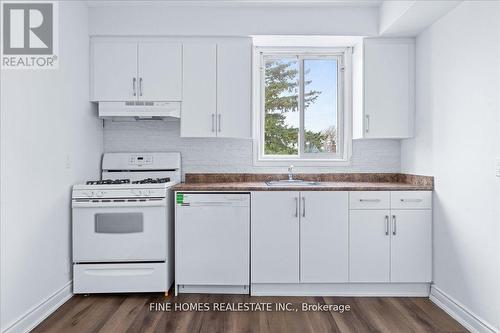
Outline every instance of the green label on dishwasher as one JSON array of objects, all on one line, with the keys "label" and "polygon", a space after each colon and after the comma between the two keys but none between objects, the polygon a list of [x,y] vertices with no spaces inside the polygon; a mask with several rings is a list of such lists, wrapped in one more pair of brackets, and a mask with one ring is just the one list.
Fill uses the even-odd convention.
[{"label": "green label on dishwasher", "polygon": [[176,197],[176,201],[178,204],[182,204],[183,203],[184,195],[183,193],[177,193]]}]

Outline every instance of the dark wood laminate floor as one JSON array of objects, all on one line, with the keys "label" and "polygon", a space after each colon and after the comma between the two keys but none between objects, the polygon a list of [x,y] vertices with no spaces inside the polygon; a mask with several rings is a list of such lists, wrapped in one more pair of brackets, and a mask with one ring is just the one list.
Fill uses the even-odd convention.
[{"label": "dark wood laminate floor", "polygon": [[[214,295],[186,294],[175,297],[166,297],[162,294],[131,294],[129,295],[107,295],[75,296],[39,325],[33,332],[167,332],[185,332],[189,333],[202,332],[266,332],[273,333],[284,332],[288,333],[299,332],[419,332],[467,332],[467,330],[426,298],[395,298],[365,297],[361,298],[343,297],[252,297],[244,295]],[[149,311],[150,303],[202,303],[273,302],[291,303],[299,311],[285,312],[247,312]],[[350,305],[351,310],[343,313],[332,311],[321,312],[301,311],[301,303]]]}]

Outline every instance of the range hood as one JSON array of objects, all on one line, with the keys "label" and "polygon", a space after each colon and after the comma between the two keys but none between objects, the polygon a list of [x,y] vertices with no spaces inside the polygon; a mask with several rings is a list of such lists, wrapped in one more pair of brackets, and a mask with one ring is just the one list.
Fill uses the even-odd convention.
[{"label": "range hood", "polygon": [[174,120],[180,118],[181,102],[149,101],[126,101],[124,102],[99,102],[98,107],[98,112],[99,118],[105,119],[109,119],[117,121],[146,120]]}]

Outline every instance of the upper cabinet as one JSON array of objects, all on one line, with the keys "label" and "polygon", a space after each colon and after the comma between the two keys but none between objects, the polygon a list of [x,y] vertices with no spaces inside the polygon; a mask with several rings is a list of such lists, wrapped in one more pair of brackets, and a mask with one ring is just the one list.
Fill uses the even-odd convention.
[{"label": "upper cabinet", "polygon": [[137,100],[160,101],[180,101],[182,97],[182,44],[165,42],[142,42],[144,43],[111,41],[92,41],[91,92],[91,101],[122,101]]},{"label": "upper cabinet", "polygon": [[182,137],[216,137],[217,133],[216,115],[217,111],[217,99],[216,90],[217,74],[216,70],[217,46],[215,43],[191,43],[189,44],[184,44],[183,55],[183,99],[182,103],[180,133]]},{"label": "upper cabinet", "polygon": [[137,98],[137,44],[124,42],[93,42],[91,50],[92,54],[91,59],[92,64],[91,69],[91,100],[96,101],[122,101],[133,100]]},{"label": "upper cabinet", "polygon": [[181,101],[182,97],[182,44],[178,43],[172,43],[153,42],[149,43],[138,43],[138,76],[139,98],[144,100],[155,101]]},{"label": "upper cabinet", "polygon": [[184,43],[183,62],[183,102],[181,116],[181,137],[238,137],[251,138],[251,46],[250,39],[231,39],[211,43],[201,42]]},{"label": "upper cabinet", "polygon": [[250,39],[223,41],[218,43],[217,48],[217,122],[217,137],[238,137],[251,138],[251,86],[252,82],[251,71],[251,44]]},{"label": "upper cabinet", "polygon": [[353,81],[354,85],[353,98],[353,122],[354,138],[408,138],[413,136],[415,101],[415,39],[388,38],[384,39],[375,38],[373,39],[365,39],[361,48],[358,47],[353,56]]},{"label": "upper cabinet", "polygon": [[251,38],[245,38],[126,38],[116,38],[96,37],[91,40],[91,101],[101,102],[106,101],[111,102],[138,101],[181,101],[181,116],[180,133],[181,137],[212,137],[251,138],[251,86],[252,82],[251,53]]}]

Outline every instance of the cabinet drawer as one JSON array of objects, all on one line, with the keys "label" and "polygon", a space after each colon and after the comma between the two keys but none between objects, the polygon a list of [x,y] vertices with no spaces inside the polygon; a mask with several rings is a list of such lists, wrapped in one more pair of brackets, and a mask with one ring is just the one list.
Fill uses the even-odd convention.
[{"label": "cabinet drawer", "polygon": [[74,284],[73,289],[74,293],[117,293],[140,292],[163,292],[168,290],[166,273],[167,271],[166,263],[133,263],[129,264],[77,264],[73,265],[73,270]]},{"label": "cabinet drawer", "polygon": [[390,209],[390,192],[384,191],[354,191],[350,192],[349,199],[349,209]]},{"label": "cabinet drawer", "polygon": [[391,209],[432,209],[432,191],[392,191],[391,194]]}]

